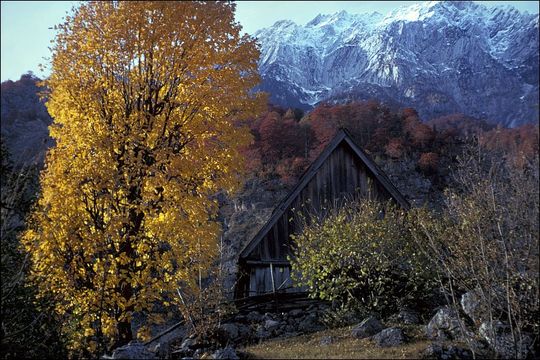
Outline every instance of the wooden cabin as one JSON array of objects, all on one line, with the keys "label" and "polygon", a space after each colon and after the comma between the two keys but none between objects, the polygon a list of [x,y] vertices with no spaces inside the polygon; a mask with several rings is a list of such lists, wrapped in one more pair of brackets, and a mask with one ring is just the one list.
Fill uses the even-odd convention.
[{"label": "wooden cabin", "polygon": [[403,208],[408,209],[409,204],[384,173],[354,141],[346,130],[340,130],[319,156],[303,175],[297,184],[274,210],[270,218],[253,239],[244,247],[239,256],[237,285],[235,294],[237,298],[280,292],[292,293],[305,291],[305,289],[293,286],[290,276],[290,265],[287,257],[291,252],[291,240],[290,235],[302,231],[298,214],[303,211],[307,215],[315,213],[324,207],[337,206],[347,198],[371,198],[383,201],[392,200]]}]

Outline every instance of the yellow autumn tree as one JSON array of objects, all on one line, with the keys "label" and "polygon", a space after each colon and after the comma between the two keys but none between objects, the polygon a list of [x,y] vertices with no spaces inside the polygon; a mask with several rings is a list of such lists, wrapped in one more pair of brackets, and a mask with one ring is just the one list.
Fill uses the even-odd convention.
[{"label": "yellow autumn tree", "polygon": [[154,304],[173,292],[180,282],[193,285],[200,269],[205,269],[213,259],[220,227],[216,220],[217,204],[211,196],[221,189],[232,190],[237,187],[243,162],[237,149],[250,141],[249,131],[237,123],[262,111],[265,100],[252,91],[259,81],[256,62],[260,54],[253,39],[240,33],[242,27],[234,21],[235,5],[227,2],[84,2],[58,28],[52,52],[52,72],[46,83],[49,90],[47,108],[54,120],[49,130],[57,145],[49,151],[41,178],[42,193],[22,241],[32,260],[32,276],[42,293],[56,296],[56,312],[65,318],[65,331],[74,347],[95,350],[98,345],[119,346],[132,340],[131,321],[135,312],[151,313]]}]

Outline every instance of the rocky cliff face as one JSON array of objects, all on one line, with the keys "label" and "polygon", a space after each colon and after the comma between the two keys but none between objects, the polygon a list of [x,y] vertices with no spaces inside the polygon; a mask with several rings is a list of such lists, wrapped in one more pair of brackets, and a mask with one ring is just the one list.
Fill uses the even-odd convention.
[{"label": "rocky cliff face", "polygon": [[37,165],[42,167],[47,149],[55,143],[49,136],[48,126],[53,122],[38,94],[41,89],[38,85],[39,79],[30,74],[24,74],[17,82],[9,81],[3,82],[1,86],[1,115],[0,119],[1,129],[1,135],[15,165],[20,166]]},{"label": "rocky cliff face", "polygon": [[398,9],[385,17],[378,13],[353,15],[343,11],[330,15],[319,15],[303,27],[285,19],[255,33],[261,45],[260,71],[263,79],[262,89],[271,93],[273,103],[307,109],[322,101],[340,101],[375,98],[401,106],[415,107],[425,120],[445,114],[459,112],[508,126],[538,121],[538,14],[521,13],[511,6],[490,8],[471,2],[453,2],[431,1]]}]

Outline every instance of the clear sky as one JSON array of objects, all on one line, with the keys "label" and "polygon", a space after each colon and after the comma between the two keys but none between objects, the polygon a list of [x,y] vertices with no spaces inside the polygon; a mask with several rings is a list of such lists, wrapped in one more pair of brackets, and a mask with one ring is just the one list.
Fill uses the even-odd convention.
[{"label": "clear sky", "polygon": [[[54,37],[54,30],[49,29],[60,21],[77,1],[1,1],[1,82],[8,79],[16,80],[24,73],[31,71],[41,77],[48,75],[39,71],[38,64],[48,62],[42,58],[51,56],[49,50],[50,42]],[[289,19],[303,25],[319,14],[328,14],[343,10],[350,13],[377,12],[384,14],[404,5],[416,3],[414,1],[238,1],[237,5],[236,18],[248,33],[252,33],[261,28],[270,26],[278,20]],[[493,5],[510,4],[522,11],[527,11],[531,13],[538,13],[539,1],[480,1],[485,5],[489,6]]]}]

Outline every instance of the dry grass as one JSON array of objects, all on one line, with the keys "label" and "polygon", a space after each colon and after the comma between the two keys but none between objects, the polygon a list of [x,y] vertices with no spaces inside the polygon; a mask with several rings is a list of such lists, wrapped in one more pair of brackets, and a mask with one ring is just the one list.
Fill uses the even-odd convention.
[{"label": "dry grass", "polygon": [[[248,358],[259,359],[412,359],[421,358],[421,353],[431,342],[423,337],[420,326],[403,327],[410,340],[401,346],[385,348],[380,348],[368,339],[356,339],[351,336],[351,327],[320,331],[316,333],[285,339],[275,339],[249,346],[242,350]],[[333,342],[328,345],[321,345],[320,341],[325,336],[332,336]]]}]

